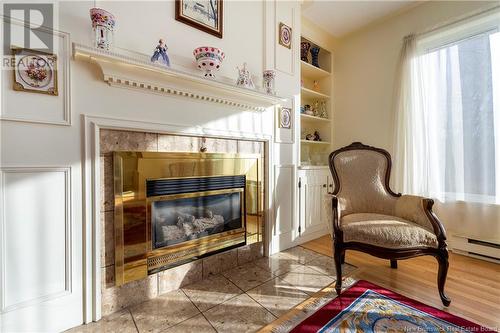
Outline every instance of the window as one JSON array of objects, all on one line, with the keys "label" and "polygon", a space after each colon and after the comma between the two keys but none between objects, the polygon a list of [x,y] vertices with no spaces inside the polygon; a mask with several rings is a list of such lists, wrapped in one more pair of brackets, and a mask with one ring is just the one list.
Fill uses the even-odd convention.
[{"label": "window", "polygon": [[412,88],[419,99],[414,99],[416,112],[421,112],[422,130],[426,132],[421,139],[425,140],[424,155],[428,162],[425,167],[426,194],[445,200],[460,200],[491,203],[500,203],[500,41],[499,14],[495,13],[462,22],[427,35],[417,42],[418,55],[413,61],[411,74]]}]

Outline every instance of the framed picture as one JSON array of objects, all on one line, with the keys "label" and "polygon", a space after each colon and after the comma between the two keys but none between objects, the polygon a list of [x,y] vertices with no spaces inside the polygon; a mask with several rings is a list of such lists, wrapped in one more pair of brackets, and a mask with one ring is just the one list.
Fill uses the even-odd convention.
[{"label": "framed picture", "polygon": [[39,93],[58,96],[57,75],[57,57],[56,55],[34,50],[23,48],[13,48],[12,50],[14,59],[13,82],[13,89],[17,91],[22,91]]},{"label": "framed picture", "polygon": [[176,20],[180,21],[193,27],[218,37],[223,38],[223,0],[176,0],[175,3]]},{"label": "framed picture", "polygon": [[278,143],[282,143],[293,144],[295,141],[296,112],[299,101],[299,96],[294,96],[291,100],[287,100],[283,106],[274,106],[274,117],[275,121],[274,128],[274,142]]},{"label": "framed picture", "polygon": [[292,108],[281,107],[279,110],[278,116],[279,118],[279,128],[287,129],[291,129],[292,116],[291,109]]},{"label": "framed picture", "polygon": [[279,24],[279,44],[289,49],[291,48],[292,34],[292,28],[281,22]]}]

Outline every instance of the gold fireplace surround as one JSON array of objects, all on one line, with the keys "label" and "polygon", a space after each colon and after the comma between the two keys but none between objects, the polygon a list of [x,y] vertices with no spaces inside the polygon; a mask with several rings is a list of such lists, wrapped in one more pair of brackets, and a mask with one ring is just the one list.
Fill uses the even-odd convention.
[{"label": "gold fireplace surround", "polygon": [[[143,278],[152,273],[163,268],[182,263],[202,255],[240,244],[251,243],[262,240],[263,221],[264,185],[263,168],[261,156],[254,154],[186,153],[129,152],[115,152],[113,157],[114,171],[115,217],[115,284],[120,285]],[[241,194],[244,198],[241,203],[243,227],[156,249],[152,245],[151,203],[158,198],[146,197],[146,181],[151,180],[196,177],[227,176],[245,175],[245,191]],[[200,191],[199,195],[210,195]]]}]

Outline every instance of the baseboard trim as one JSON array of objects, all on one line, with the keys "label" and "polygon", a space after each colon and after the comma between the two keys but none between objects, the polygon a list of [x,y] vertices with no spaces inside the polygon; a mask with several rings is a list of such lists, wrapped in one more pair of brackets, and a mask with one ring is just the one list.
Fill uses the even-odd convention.
[{"label": "baseboard trim", "polygon": [[465,255],[476,258],[496,263],[500,263],[500,245],[499,245],[488,240],[482,240],[475,237],[469,237],[465,235],[458,235],[454,234],[449,239],[449,245],[452,252],[459,254]]}]

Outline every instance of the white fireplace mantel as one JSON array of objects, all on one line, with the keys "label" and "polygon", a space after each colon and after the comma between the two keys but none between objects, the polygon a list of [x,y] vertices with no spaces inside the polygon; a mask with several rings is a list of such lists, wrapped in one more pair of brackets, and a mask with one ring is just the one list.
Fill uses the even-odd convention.
[{"label": "white fireplace mantel", "polygon": [[277,96],[265,94],[257,90],[246,89],[224,82],[224,78],[213,80],[204,78],[181,68],[171,68],[151,63],[146,55],[135,53],[128,54],[124,52],[103,50],[75,43],[73,43],[73,55],[76,60],[82,60],[97,64],[102,71],[104,81],[111,86],[135,89],[154,94],[178,96],[240,108],[258,111],[263,111],[269,107],[283,103],[284,99]]}]

